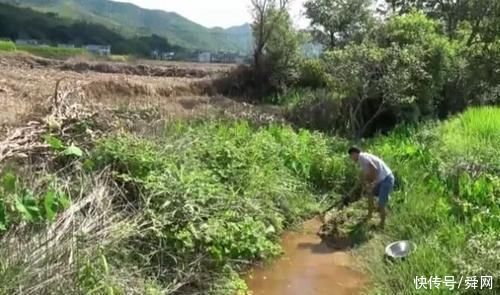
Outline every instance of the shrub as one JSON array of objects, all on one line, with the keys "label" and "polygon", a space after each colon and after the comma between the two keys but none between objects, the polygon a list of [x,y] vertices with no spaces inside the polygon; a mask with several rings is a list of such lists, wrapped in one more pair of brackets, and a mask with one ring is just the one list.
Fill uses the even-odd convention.
[{"label": "shrub", "polygon": [[298,84],[300,87],[313,88],[325,88],[328,84],[328,75],[327,75],[323,64],[320,59],[308,59],[301,62],[300,75],[300,79]]},{"label": "shrub", "polygon": [[[287,227],[297,223],[318,211],[317,193],[322,190],[331,190],[340,183],[345,163],[333,154],[345,145],[342,141],[330,142],[326,137],[303,130],[296,132],[291,128],[274,125],[257,129],[244,122],[236,123],[213,122],[179,126],[169,129],[165,138],[154,141],[128,136],[111,137],[100,142],[94,152],[93,161],[102,166],[111,166],[116,180],[126,188],[131,201],[141,213],[142,227],[139,234],[130,240],[130,248],[141,247],[141,253],[152,253],[148,259],[138,256],[137,265],[150,270],[150,275],[161,273],[167,282],[173,281],[172,273],[177,267],[199,261],[195,276],[186,279],[202,288],[213,286],[215,277],[202,275],[208,273],[225,274],[227,267],[236,271],[241,265],[235,261],[250,261],[270,258],[279,254],[278,235]],[[156,245],[164,245],[163,250],[158,250]]]},{"label": "shrub", "polygon": [[309,90],[302,93],[299,99],[297,99],[287,107],[286,117],[291,122],[301,127],[331,133],[345,134],[349,131],[344,112],[344,103],[341,97],[337,94],[328,89],[317,89],[315,90]]},{"label": "shrub", "polygon": [[[322,106],[331,113],[329,121],[324,114],[321,119],[296,120],[307,126],[311,126],[311,121],[322,122],[322,126],[314,126],[322,130],[335,129],[350,137],[360,137],[372,135],[381,130],[387,130],[401,123],[413,123],[432,118],[441,118],[462,110],[475,100],[474,96],[468,97],[463,94],[469,92],[469,85],[462,82],[466,72],[467,62],[463,40],[451,40],[441,33],[439,23],[420,12],[412,12],[407,14],[390,18],[386,23],[380,25],[380,30],[371,32],[370,37],[361,44],[350,43],[343,47],[338,47],[324,53],[321,59],[305,61],[301,67],[300,87],[323,88],[322,98],[316,97],[318,93],[308,96],[304,94],[302,106],[313,106],[321,111]],[[490,85],[480,92],[485,93],[486,89],[495,98],[495,88]]]}]

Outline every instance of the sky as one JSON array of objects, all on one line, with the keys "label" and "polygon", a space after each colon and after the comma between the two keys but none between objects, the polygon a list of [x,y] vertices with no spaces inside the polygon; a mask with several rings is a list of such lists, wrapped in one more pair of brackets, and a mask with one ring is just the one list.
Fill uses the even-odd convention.
[{"label": "sky", "polygon": [[[132,3],[144,8],[164,10],[170,12],[175,12],[195,22],[207,27],[214,27],[216,26],[225,28],[243,24],[247,22],[251,22],[250,5],[250,0],[117,0],[115,1]],[[292,0],[291,13],[297,26],[302,27],[306,27],[308,23],[307,19],[303,15],[303,4],[306,0]]]}]

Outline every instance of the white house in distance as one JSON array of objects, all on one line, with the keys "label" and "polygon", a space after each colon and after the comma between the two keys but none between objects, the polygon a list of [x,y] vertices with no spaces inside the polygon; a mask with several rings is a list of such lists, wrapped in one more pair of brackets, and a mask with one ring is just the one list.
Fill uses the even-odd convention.
[{"label": "white house in distance", "polygon": [[16,45],[39,45],[39,41],[34,39],[18,39],[15,41]]},{"label": "white house in distance", "polygon": [[198,58],[198,62],[203,63],[210,63],[211,61],[211,53],[209,52],[201,52],[203,53],[199,53]]},{"label": "white house in distance", "polygon": [[57,46],[57,47],[62,48],[75,48],[75,45],[73,44],[69,44],[59,43]]},{"label": "white house in distance", "polygon": [[107,45],[88,45],[84,46],[84,48],[91,53],[94,54],[103,56],[112,54],[111,53],[111,46]]},{"label": "white house in distance", "polygon": [[151,56],[153,59],[160,60],[173,60],[175,56],[175,52],[161,52],[157,50],[155,50],[151,52]]}]

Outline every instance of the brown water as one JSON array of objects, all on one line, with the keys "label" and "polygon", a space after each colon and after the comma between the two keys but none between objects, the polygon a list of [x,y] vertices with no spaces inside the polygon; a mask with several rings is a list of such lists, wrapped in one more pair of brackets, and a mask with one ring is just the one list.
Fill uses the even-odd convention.
[{"label": "brown water", "polygon": [[285,252],[283,256],[271,265],[266,267],[257,267],[250,272],[246,279],[247,284],[254,295],[328,295],[360,294],[367,281],[361,272],[353,270],[353,259],[348,252],[335,250],[324,244],[316,234],[322,222],[316,218],[305,223],[300,231],[288,232],[282,237],[282,246]]}]

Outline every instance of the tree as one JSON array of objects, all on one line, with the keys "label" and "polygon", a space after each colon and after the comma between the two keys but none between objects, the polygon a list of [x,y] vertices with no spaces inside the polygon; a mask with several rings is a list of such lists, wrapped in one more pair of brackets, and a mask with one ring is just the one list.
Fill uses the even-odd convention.
[{"label": "tree", "polygon": [[254,61],[254,70],[256,77],[256,83],[262,91],[266,92],[265,86],[269,86],[275,91],[280,91],[293,81],[298,62],[299,34],[294,30],[292,20],[288,12],[288,0],[252,0],[254,21],[253,26],[253,30],[255,42]]},{"label": "tree", "polygon": [[385,1],[393,13],[397,13],[402,14],[406,13],[412,10],[413,9],[423,10],[425,8],[425,4],[428,0],[385,0]]},{"label": "tree", "polygon": [[252,26],[255,43],[254,56],[254,65],[256,69],[256,72],[261,72],[261,62],[264,50],[273,32],[275,24],[280,19],[279,15],[287,12],[288,0],[279,0],[279,4],[276,0],[252,0],[252,6],[253,22]]},{"label": "tree", "polygon": [[402,14],[407,13],[414,9],[421,10],[425,12],[428,16],[438,19],[444,22],[447,32],[450,37],[454,37],[461,23],[466,21],[470,26],[470,36],[467,43],[469,47],[479,34],[484,33],[487,27],[495,26],[499,22],[500,12],[500,2],[497,0],[385,0],[393,11]]},{"label": "tree", "polygon": [[354,138],[360,138],[364,136],[378,117],[382,114],[392,109],[402,110],[410,109],[416,100],[414,93],[416,85],[414,81],[415,77],[429,76],[424,70],[424,66],[414,50],[402,50],[395,46],[386,49],[379,47],[375,44],[365,43],[360,45],[349,45],[344,48],[328,52],[324,57],[328,73],[331,75],[331,86],[339,92],[343,100],[342,112],[346,117],[346,126]]},{"label": "tree", "polygon": [[293,23],[289,13],[281,13],[276,16],[278,19],[275,23],[272,34],[271,34],[264,52],[264,57],[266,62],[266,66],[270,74],[270,83],[273,88],[279,91],[283,91],[290,85],[294,83],[298,76],[298,70],[300,57],[299,48],[299,38],[298,34],[293,28]]},{"label": "tree", "polygon": [[338,46],[346,44],[354,36],[362,32],[371,16],[369,8],[371,0],[353,0],[349,1],[341,0],[308,0],[304,5],[306,9],[306,15],[311,20],[311,24],[315,32],[316,38],[322,43],[332,49]]},{"label": "tree", "polygon": [[341,49],[336,49],[326,53],[322,60],[329,78],[330,88],[338,93],[342,101],[342,114],[345,114],[348,129],[353,136],[362,137],[372,132],[379,123],[383,124],[382,120],[378,121],[380,117],[389,118],[394,122],[409,122],[442,115],[463,109],[468,101],[462,100],[461,92],[470,93],[461,86],[461,77],[465,63],[461,54],[463,50],[462,42],[451,40],[441,33],[438,22],[425,16],[423,12],[414,12],[401,16],[391,17],[380,33],[382,37],[376,38],[376,42],[364,42],[360,44],[351,44]]}]

